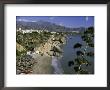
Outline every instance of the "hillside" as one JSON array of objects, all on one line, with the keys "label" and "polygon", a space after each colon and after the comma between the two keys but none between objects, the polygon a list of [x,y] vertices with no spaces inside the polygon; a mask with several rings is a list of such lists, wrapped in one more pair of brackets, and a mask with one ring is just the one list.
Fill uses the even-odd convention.
[{"label": "hillside", "polygon": [[45,21],[29,22],[21,21],[17,21],[16,24],[16,29],[18,30],[20,28],[23,30],[29,29],[28,30],[32,29],[35,30],[47,30],[51,32],[52,31],[57,32],[61,31],[59,32],[65,32],[78,31],[83,31],[86,29],[84,27],[74,28],[67,27],[63,26],[53,23]]}]

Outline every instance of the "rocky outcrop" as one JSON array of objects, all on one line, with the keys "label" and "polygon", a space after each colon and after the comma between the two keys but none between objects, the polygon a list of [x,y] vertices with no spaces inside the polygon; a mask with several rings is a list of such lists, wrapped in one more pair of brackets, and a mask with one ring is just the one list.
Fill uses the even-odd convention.
[{"label": "rocky outcrop", "polygon": [[[58,37],[55,38],[54,36],[54,41],[52,36],[45,44],[41,44],[40,47],[36,48],[35,47],[35,51],[39,51],[39,54],[46,55],[46,56],[50,56],[50,57],[54,55],[60,56],[59,55],[59,53],[62,53],[62,49],[60,48],[61,44],[63,44],[66,42],[65,37],[59,37],[59,39],[58,38]],[[60,39],[60,42],[59,40]],[[61,43],[61,42],[62,42],[63,43]]]}]

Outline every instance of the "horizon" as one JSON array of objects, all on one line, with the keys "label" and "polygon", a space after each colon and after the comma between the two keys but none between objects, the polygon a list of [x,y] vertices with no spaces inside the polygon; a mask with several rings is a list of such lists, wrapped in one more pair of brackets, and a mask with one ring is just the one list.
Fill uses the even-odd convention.
[{"label": "horizon", "polygon": [[71,28],[87,27],[89,27],[93,26],[94,28],[94,16],[16,16],[16,21],[32,22],[43,21],[54,23],[61,26],[65,26]]}]

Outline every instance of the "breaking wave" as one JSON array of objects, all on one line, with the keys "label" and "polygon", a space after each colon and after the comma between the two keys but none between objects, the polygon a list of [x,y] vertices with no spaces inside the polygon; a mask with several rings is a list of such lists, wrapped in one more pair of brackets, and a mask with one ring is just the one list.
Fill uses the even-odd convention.
[{"label": "breaking wave", "polygon": [[54,70],[53,71],[54,74],[63,74],[63,70],[61,66],[61,64],[57,57],[53,56],[52,57],[52,66]]}]

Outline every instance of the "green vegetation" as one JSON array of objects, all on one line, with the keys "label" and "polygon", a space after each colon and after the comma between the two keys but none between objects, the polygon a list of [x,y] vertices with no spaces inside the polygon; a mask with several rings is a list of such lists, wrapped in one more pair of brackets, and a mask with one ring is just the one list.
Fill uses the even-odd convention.
[{"label": "green vegetation", "polygon": [[42,32],[40,33],[36,32],[28,33],[24,33],[24,34],[20,32],[17,32],[16,38],[17,36],[16,41],[16,42],[26,48],[27,51],[33,51],[33,50],[37,45],[38,47],[41,43],[45,43],[49,38],[51,34],[50,32]]},{"label": "green vegetation", "polygon": [[[46,43],[47,43],[47,42],[49,39],[50,38],[53,36],[54,40],[51,41],[54,43],[59,43],[57,42],[62,43],[63,43],[63,39],[62,38],[64,35],[62,32],[54,33],[44,31],[42,32],[37,33],[39,32],[26,33],[22,34],[24,33],[18,31],[17,33],[16,31],[16,58],[17,64],[16,62],[17,66],[16,64],[17,68],[17,72],[18,74],[22,73],[26,73],[26,74],[31,72],[32,70],[33,64],[34,66],[34,61],[32,57],[29,55],[27,55],[27,53],[28,51],[33,52],[34,52],[35,48],[40,46]],[[59,47],[55,44],[55,45],[52,50],[54,53],[52,53],[56,56],[57,56],[62,53],[62,52]],[[41,53],[41,56],[43,56],[43,53]]]},{"label": "green vegetation", "polygon": [[21,51],[21,52],[17,50],[16,51],[17,58],[18,57],[22,55],[25,55],[26,53],[26,51]]},{"label": "green vegetation", "polygon": [[[50,37],[54,37],[53,38],[52,42],[55,43],[55,41],[58,45],[58,43],[63,44],[64,42],[65,37],[69,34],[72,35],[74,35],[74,33],[70,34],[72,33],[60,32],[53,33],[44,31],[39,33],[37,32],[28,33],[24,33],[24,34],[18,31],[17,33],[16,31],[16,41],[17,45],[16,52],[16,62],[17,74],[23,73],[27,74],[32,72],[32,68],[35,63],[36,63],[33,58],[29,55],[27,55],[28,50],[29,51],[33,52],[34,51],[37,46],[38,48],[41,44],[45,44],[48,40]],[[88,47],[94,48],[94,28],[92,27],[90,27],[84,31],[81,35],[82,39],[86,44],[86,48],[85,45],[78,43],[76,43],[73,47],[75,50],[76,48],[76,54],[77,56],[73,62],[72,61],[68,64],[69,66],[74,65],[74,68],[73,68],[77,74],[87,74],[91,73],[89,71],[82,68],[81,66],[84,65],[87,67],[87,66],[91,65],[91,64],[87,58],[85,57],[94,57],[94,52],[92,51],[87,52]],[[62,54],[62,52],[60,48],[55,44],[57,46],[53,46],[52,50],[50,51],[53,51],[53,55],[56,56],[58,56]],[[40,55],[43,56],[43,53]],[[78,48],[78,52],[77,50]]]},{"label": "green vegetation", "polygon": [[49,38],[51,34],[50,32],[42,32],[40,33],[36,32],[28,33],[24,33],[24,34],[20,32],[16,32],[16,62],[17,74],[24,73],[26,74],[32,72],[32,68],[34,64],[35,63],[33,58],[31,56],[27,55],[27,52],[30,51],[34,51],[34,48],[39,46],[41,44],[46,42]]}]

